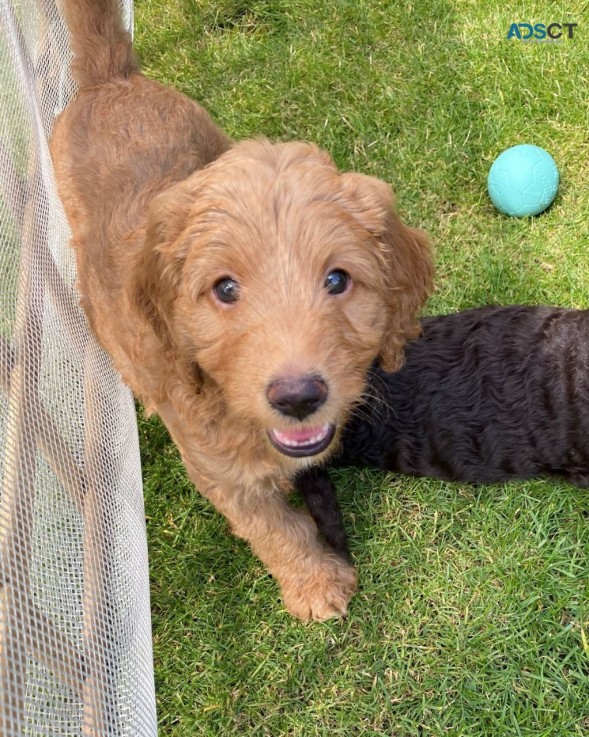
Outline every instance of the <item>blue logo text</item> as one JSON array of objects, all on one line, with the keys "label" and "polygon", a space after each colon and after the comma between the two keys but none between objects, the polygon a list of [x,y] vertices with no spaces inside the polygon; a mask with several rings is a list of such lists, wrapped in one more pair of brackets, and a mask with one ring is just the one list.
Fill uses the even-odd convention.
[{"label": "blue logo text", "polygon": [[514,39],[525,41],[560,40],[566,32],[566,36],[570,39],[573,39],[574,29],[579,25],[576,23],[552,23],[548,25],[541,23],[537,23],[533,25],[529,23],[512,23],[507,34],[507,40]]}]

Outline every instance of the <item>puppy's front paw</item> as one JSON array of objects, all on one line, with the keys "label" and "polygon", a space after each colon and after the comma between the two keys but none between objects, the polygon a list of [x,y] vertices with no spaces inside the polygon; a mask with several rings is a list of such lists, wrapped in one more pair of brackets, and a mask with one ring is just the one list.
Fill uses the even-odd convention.
[{"label": "puppy's front paw", "polygon": [[339,557],[326,554],[313,566],[306,567],[298,574],[293,571],[286,581],[282,581],[282,592],[285,605],[292,614],[302,620],[324,620],[346,614],[348,601],[356,589],[357,581],[355,569]]}]

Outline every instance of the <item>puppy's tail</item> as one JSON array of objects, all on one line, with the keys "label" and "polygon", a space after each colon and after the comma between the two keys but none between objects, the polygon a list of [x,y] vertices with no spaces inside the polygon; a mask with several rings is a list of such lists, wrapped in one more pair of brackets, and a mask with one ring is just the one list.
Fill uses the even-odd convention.
[{"label": "puppy's tail", "polygon": [[91,87],[127,78],[133,73],[139,72],[139,66],[134,53],[130,34],[124,29],[118,0],[62,0],[65,19],[70,33],[70,46],[74,56],[71,67],[74,78],[81,88]]}]

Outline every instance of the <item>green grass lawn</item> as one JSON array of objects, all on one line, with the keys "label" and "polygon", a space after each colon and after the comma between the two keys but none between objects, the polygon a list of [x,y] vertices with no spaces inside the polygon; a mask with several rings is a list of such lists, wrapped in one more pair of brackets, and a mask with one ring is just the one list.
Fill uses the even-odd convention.
[{"label": "green grass lawn", "polygon": [[[225,521],[194,491],[166,434],[157,420],[141,421],[151,571],[156,679],[161,735],[168,736],[259,735],[305,737],[340,735],[530,737],[589,735],[589,494],[562,483],[540,480],[481,488],[353,470],[335,475],[361,585],[345,620],[306,624],[293,620],[281,606],[278,587],[244,543],[229,535]],[[500,4],[458,0],[390,2],[383,0],[136,0],[136,44],[146,74],[199,99],[234,138],[263,134],[276,139],[310,139],[331,152],[340,167],[380,176],[394,185],[403,219],[429,231],[436,255],[436,288],[426,312],[439,313],[487,303],[546,303],[589,308],[586,273],[589,262],[589,21],[586,2]],[[553,208],[534,220],[511,220],[496,213],[485,192],[489,165],[504,148],[520,142],[536,143],[552,153],[561,172],[561,189]],[[556,44],[506,41],[511,22],[578,22],[575,37]]]}]

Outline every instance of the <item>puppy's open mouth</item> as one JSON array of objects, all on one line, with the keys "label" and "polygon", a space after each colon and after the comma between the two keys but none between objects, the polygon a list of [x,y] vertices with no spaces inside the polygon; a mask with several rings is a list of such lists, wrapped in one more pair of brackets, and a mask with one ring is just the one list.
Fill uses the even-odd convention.
[{"label": "puppy's open mouth", "polygon": [[275,429],[268,432],[269,439],[274,447],[280,452],[288,456],[295,457],[303,457],[315,455],[325,450],[330,444],[334,437],[336,428],[334,424],[327,423],[321,427],[303,428],[288,431]]}]

